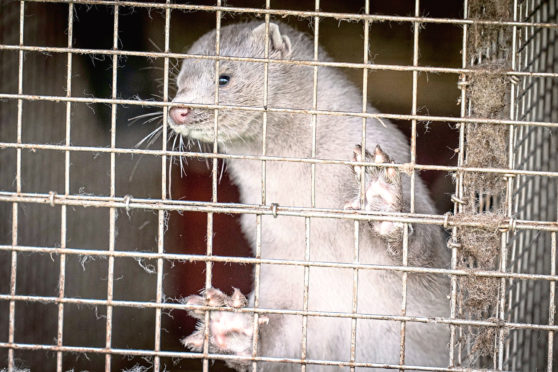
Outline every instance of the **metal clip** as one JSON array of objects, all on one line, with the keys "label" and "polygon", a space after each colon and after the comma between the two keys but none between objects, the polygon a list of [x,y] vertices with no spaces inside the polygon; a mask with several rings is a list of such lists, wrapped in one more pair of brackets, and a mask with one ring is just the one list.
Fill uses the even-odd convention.
[{"label": "metal clip", "polygon": [[468,203],[464,200],[459,198],[454,194],[452,194],[451,199],[452,202],[455,203],[461,204],[463,205]]},{"label": "metal clip", "polygon": [[517,85],[521,82],[520,81],[519,77],[515,75],[511,75],[510,77],[509,75],[509,80],[510,80],[512,84]]},{"label": "metal clip", "polygon": [[53,208],[55,205],[55,196],[58,194],[54,191],[50,191],[49,194],[49,198],[50,204]]},{"label": "metal clip", "polygon": [[515,219],[512,217],[511,216],[507,224],[504,224],[498,227],[498,231],[504,233],[504,232],[508,232],[512,233],[515,231],[516,225],[516,219]]},{"label": "metal clip", "polygon": [[129,216],[130,204],[130,200],[131,202],[132,196],[130,195],[125,195],[123,199],[125,204],[125,207],[127,215]]},{"label": "metal clip", "polygon": [[460,249],[462,245],[453,237],[449,239],[447,243],[447,247],[450,249],[457,248],[455,249]]},{"label": "metal clip", "polygon": [[272,213],[274,218],[277,218],[278,214],[277,213],[278,203],[271,203],[270,210],[271,208]]},{"label": "metal clip", "polygon": [[446,212],[444,215],[444,221],[443,226],[445,230],[449,229],[449,217],[452,216],[452,212]]}]

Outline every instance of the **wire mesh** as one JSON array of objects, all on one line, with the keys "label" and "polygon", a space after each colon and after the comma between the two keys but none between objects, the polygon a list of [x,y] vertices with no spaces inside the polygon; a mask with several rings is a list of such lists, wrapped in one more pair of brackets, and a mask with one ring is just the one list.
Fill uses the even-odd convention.
[{"label": "wire mesh", "polygon": [[[308,10],[274,9],[268,0],[262,8],[234,7],[218,1],[215,5],[89,0],[21,0],[3,4],[0,46],[2,55],[0,105],[0,162],[5,178],[0,184],[2,272],[8,285],[0,286],[0,329],[7,334],[0,339],[8,372],[26,368],[26,357],[46,360],[51,352],[56,361],[43,370],[67,371],[76,362],[67,356],[88,355],[93,359],[87,363],[109,372],[121,367],[120,359],[146,358],[154,371],[166,370],[179,360],[197,360],[196,369],[213,370],[211,360],[231,361],[248,359],[252,371],[268,365],[299,366],[303,372],[318,367],[356,370],[364,367],[380,369],[458,371],[473,367],[479,370],[553,370],[555,294],[558,205],[558,88],[557,7],[554,1],[524,0],[510,5],[511,19],[490,19],[469,17],[474,1],[463,3],[463,18],[425,17],[420,0],[413,2],[412,16],[372,14],[368,0],[361,13],[324,12],[318,0]],[[204,267],[203,289],[215,287],[218,264],[254,265],[253,306],[234,311],[253,314],[253,334],[259,334],[259,316],[280,315],[300,318],[300,351],[295,358],[260,355],[258,338],[254,336],[250,356],[218,354],[209,348],[209,326],[204,326],[203,352],[188,352],[165,340],[165,332],[180,327],[164,318],[170,311],[205,310],[205,325],[216,307],[191,305],[169,298],[169,278],[175,263],[198,263]],[[317,156],[318,120],[321,116],[361,118],[363,158],[366,145],[366,129],[372,119],[410,121],[410,150],[408,163],[388,165],[410,174],[410,207],[406,213],[359,211],[325,208],[316,204],[316,167],[365,165],[369,163]],[[222,129],[218,113],[222,111],[260,112],[263,125],[262,149],[258,154],[222,154],[215,139],[209,151],[168,147],[167,110],[180,105],[171,101],[173,59],[210,60],[216,67],[214,103],[194,104],[190,107],[215,111],[214,136]],[[232,106],[219,101],[219,64],[233,61],[265,65],[262,106]],[[266,35],[264,59],[220,55],[221,21],[229,14],[264,16]],[[275,64],[307,67],[313,71],[312,108],[268,107],[268,69]],[[195,55],[171,51],[171,13],[188,11],[206,12],[216,23],[215,55]],[[313,59],[302,61],[269,59],[269,26],[275,17],[299,17],[312,24]],[[319,107],[318,73],[323,66],[362,72],[362,111],[325,110]],[[267,117],[276,113],[311,116],[311,156],[305,157],[267,153]],[[487,223],[483,218],[454,218],[470,209],[475,212],[502,211],[495,224],[500,245],[494,267],[460,265],[460,234],[465,228],[483,229]],[[400,265],[361,262],[361,227],[368,221],[387,221],[405,224]],[[406,348],[407,328],[416,324],[445,325],[451,331],[447,367],[409,365]],[[407,276],[434,274],[450,279],[449,316],[407,314]],[[369,74],[379,71],[411,73],[410,111],[403,113],[369,112]],[[451,267],[415,267],[407,262],[412,225],[432,225],[450,230]],[[319,60],[324,20],[361,21],[363,54],[360,62],[336,62]],[[259,305],[261,271],[263,267],[288,267],[303,274],[300,309],[269,308]],[[401,275],[401,304],[398,314],[371,314],[358,308],[362,274],[390,271]],[[462,28],[462,66],[423,66],[420,60],[423,25],[455,25]],[[221,200],[220,163],[229,160],[259,161],[261,169],[259,202],[252,204]],[[405,64],[371,63],[370,26],[386,21],[412,26],[411,61]],[[267,171],[274,164],[310,166],[310,200],[302,205],[279,205],[267,197]],[[121,60],[131,58],[162,60],[162,94],[157,100],[120,97]],[[418,127],[427,122],[436,125],[454,124],[460,132],[457,165],[424,164],[417,159]],[[351,302],[344,312],[309,307],[311,275],[320,269],[351,270]],[[415,212],[416,181],[421,171],[437,171],[455,175],[454,215]],[[312,243],[314,220],[352,220],[354,232],[354,248],[346,261],[320,260],[313,256]],[[421,114],[419,87],[421,74],[448,74],[458,82],[461,94],[460,114],[454,116]],[[364,321],[398,322],[400,345],[396,363],[359,359],[357,335]],[[162,50],[127,50],[122,43],[123,15],[137,8],[162,12]],[[141,149],[121,141],[118,123],[122,110],[158,109],[162,118],[160,149]],[[210,161],[209,198],[205,201],[173,198],[170,190],[173,158]],[[220,215],[254,216],[256,230],[253,257],[219,254],[214,238]],[[277,218],[304,219],[304,255],[293,258],[261,257],[268,221]],[[350,328],[347,359],[310,358],[309,326],[314,319],[331,319]],[[509,101],[508,116],[475,116],[466,78],[488,75],[507,79],[505,100]],[[205,248],[199,252],[174,252],[166,236],[170,212],[204,214]],[[110,44],[100,48],[77,46],[74,30],[79,23],[76,13],[79,6],[103,8],[112,18]],[[507,151],[506,164],[473,164],[470,152],[471,127],[478,125],[505,129]],[[54,7],[65,28],[63,44],[37,45],[29,37],[43,28],[39,23],[49,21],[26,17],[28,9],[37,6]],[[110,60],[108,94],[88,94],[78,74],[84,70],[79,56]],[[499,283],[489,316],[468,313],[467,283],[477,279]],[[119,159],[135,155],[150,158],[155,162],[156,176],[140,176],[136,197],[123,182]],[[472,56],[470,38],[483,27],[512,35],[505,49],[499,40]],[[62,58],[54,76],[30,75],[41,63],[25,58],[44,54]],[[501,179],[501,195],[472,187],[466,179],[478,174]],[[119,280],[135,275],[122,263],[127,259],[137,261],[141,273],[155,276],[119,287]],[[55,313],[55,326],[38,331],[25,328],[30,318]],[[87,120],[88,105],[104,106],[107,125],[89,128],[98,118]],[[124,324],[150,341],[139,346],[118,336]],[[25,275],[44,263],[52,271],[55,285],[34,275]],[[479,354],[476,335],[488,328],[488,352]],[[129,236],[136,234],[136,239],[156,242],[145,250],[131,248]],[[84,307],[94,311],[92,322],[72,322]],[[28,135],[43,115],[57,124]],[[495,59],[510,62],[509,68],[493,69],[482,62]],[[74,338],[86,324],[102,331]],[[64,90],[34,88],[63,80]],[[145,223],[135,224],[129,213],[146,213]],[[136,286],[145,287],[142,296],[122,295]],[[132,226],[127,230],[119,216],[126,214]],[[153,192],[142,189],[155,177]],[[96,260],[97,268],[85,267],[87,260]],[[53,257],[53,263],[42,262],[35,257]],[[100,182],[99,191],[77,189],[75,185],[94,189]],[[90,164],[92,156],[103,159],[95,166]],[[33,177],[49,179],[33,186]],[[361,181],[360,198],[364,201],[365,185]],[[36,151],[42,159],[31,158]],[[464,202],[472,194],[474,201]]]},{"label": "wire mesh", "polygon": [[[554,324],[555,282],[522,282],[510,281],[506,295],[508,299],[507,317],[531,323],[542,324]],[[547,234],[540,232],[517,232],[509,241],[510,252],[509,269],[514,272],[523,272],[556,273],[556,234]],[[514,214],[521,218],[552,221],[557,219],[557,185],[555,180],[519,176],[513,183]],[[553,370],[553,341],[554,333],[543,334],[530,332],[511,332],[506,343],[506,367],[513,370]],[[557,170],[557,158],[555,150],[558,146],[555,129],[543,130],[527,127],[518,130],[513,149],[517,169],[526,169]],[[556,34],[536,29],[526,29],[517,33],[517,45],[516,66],[521,71],[556,71],[558,64],[558,56],[556,49]],[[547,121],[556,120],[556,101],[557,89],[555,80],[535,81],[531,79],[526,79],[517,86],[515,115],[518,119],[537,118]],[[545,19],[552,22],[558,22],[556,2],[539,3],[526,1],[518,5],[517,18],[529,21]]]},{"label": "wire mesh", "polygon": [[[555,221],[557,217],[556,184],[553,178],[504,175],[503,179],[475,183],[461,178],[457,188],[456,212],[464,212],[468,209],[480,217],[484,213],[489,213],[492,218],[504,217],[543,221]],[[509,370],[553,370],[553,332],[521,331],[502,326],[492,331],[468,327],[453,330],[453,335],[458,341],[458,362],[463,365]],[[488,317],[500,325],[512,319],[532,324],[554,324],[554,282],[502,280],[498,283],[478,282],[482,289],[499,298],[480,310],[470,303],[483,298],[471,290],[471,281],[458,279],[453,282],[456,309],[461,315]],[[490,37],[490,43],[474,50],[469,61],[464,60],[463,64],[486,68],[491,65],[498,69],[507,64],[512,71],[556,71],[555,32],[548,33],[535,27],[525,29],[513,27],[511,35],[502,29],[491,33],[490,29],[480,29],[480,35]],[[500,249],[490,252],[498,256],[499,262],[493,261],[488,266],[497,271],[515,273],[555,273],[556,234],[539,231],[517,231],[510,225],[510,229],[503,229],[499,241]],[[510,169],[556,170],[556,152],[555,129],[511,125],[500,134],[505,143],[500,146],[509,153],[502,157]],[[509,102],[509,108],[502,106],[500,115],[509,115],[509,119],[526,120],[534,118],[549,122],[555,120],[555,81],[511,78],[504,93],[504,101]],[[541,21],[556,22],[556,4],[552,2],[523,1],[514,3],[510,10],[514,21]],[[472,83],[463,81],[462,112],[473,118],[482,109],[483,101],[470,90],[468,95],[465,86]],[[462,146],[470,152],[474,149],[475,131],[483,127],[469,124],[463,134]],[[454,259],[472,259],[466,266],[474,269],[483,268],[481,256],[454,252]],[[474,163],[480,157],[474,155],[460,160],[461,164]],[[469,196],[474,203],[462,203]],[[490,165],[499,160],[484,160]],[[487,6],[482,10],[488,12],[491,7]],[[454,260],[453,267],[460,265]],[[458,232],[454,229],[454,240]],[[494,135],[496,131],[486,132]]]}]

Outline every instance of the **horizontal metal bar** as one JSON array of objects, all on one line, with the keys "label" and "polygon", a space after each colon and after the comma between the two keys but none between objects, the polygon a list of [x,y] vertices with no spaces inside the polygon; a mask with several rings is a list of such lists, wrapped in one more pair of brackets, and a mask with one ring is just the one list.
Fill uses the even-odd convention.
[{"label": "horizontal metal bar", "polygon": [[[558,123],[549,122],[531,121],[505,120],[481,118],[470,118],[439,116],[398,114],[351,112],[336,111],[295,109],[245,106],[238,106],[207,104],[200,104],[188,103],[188,107],[212,110],[235,110],[261,112],[270,112],[298,114],[338,116],[343,116],[365,118],[380,118],[400,120],[413,120],[429,122],[475,123],[527,126],[536,126],[543,127],[558,128]],[[144,106],[163,107],[177,107],[184,106],[184,103],[167,102],[148,100],[120,99],[81,97],[51,96],[41,95],[15,94],[1,93],[0,99],[12,99],[17,100],[65,102],[86,103],[96,103]]]},{"label": "horizontal metal bar", "polygon": [[533,27],[557,29],[558,24],[552,23],[508,21],[500,21],[473,19],[440,18],[367,14],[341,13],[317,11],[301,11],[282,9],[271,9],[239,7],[219,6],[211,6],[187,4],[165,3],[147,3],[135,1],[109,0],[25,0],[29,2],[56,3],[70,3],[79,4],[130,7],[180,10],[191,11],[203,11],[251,14],[257,16],[268,15],[305,17],[308,18],[312,17],[331,18],[338,20],[366,20],[370,22],[385,22],[387,21],[396,22],[428,23],[439,24],[474,25],[510,26],[523,27]]},{"label": "horizontal metal bar", "polygon": [[0,148],[26,149],[31,151],[40,150],[65,151],[105,153],[130,154],[132,155],[137,154],[157,156],[179,156],[191,158],[208,159],[238,159],[260,161],[273,161],[303,163],[314,164],[322,164],[356,166],[395,167],[405,172],[409,172],[413,170],[457,172],[468,173],[484,173],[497,174],[505,177],[519,175],[527,176],[558,177],[558,172],[514,169],[495,168],[485,167],[487,168],[465,167],[407,163],[399,164],[377,164],[366,162],[360,162],[331,159],[305,158],[253,155],[220,154],[180,151],[139,149],[98,147],[90,146],[75,146],[44,144],[28,144],[22,143],[0,142]]},{"label": "horizontal metal bar", "polygon": [[30,246],[22,246],[0,245],[0,251],[34,253],[77,255],[84,256],[128,258],[153,260],[160,259],[194,262],[203,262],[270,265],[280,265],[304,267],[312,267],[385,271],[400,272],[419,274],[427,274],[452,275],[464,277],[505,279],[558,281],[558,276],[554,275],[521,273],[480,270],[447,269],[441,268],[373,264],[313,261],[257,258],[248,257],[188,254],[179,254],[130,251],[116,251],[69,248]]},{"label": "horizontal metal bar", "polygon": [[438,67],[432,66],[418,66],[363,63],[302,60],[281,60],[265,58],[220,56],[198,55],[179,53],[151,52],[102,49],[91,49],[77,48],[57,47],[20,45],[8,45],[0,44],[0,50],[15,51],[21,50],[29,52],[52,53],[66,53],[90,55],[125,56],[156,58],[194,59],[209,60],[230,61],[295,65],[361,69],[394,71],[413,72],[411,71],[438,73],[463,74],[471,74],[475,75],[482,74],[505,76],[552,78],[558,78],[558,73],[544,72],[514,71],[503,71],[483,69]]},{"label": "horizontal metal bar", "polygon": [[206,353],[178,352],[174,351],[157,351],[137,349],[103,348],[72,346],[62,346],[38,344],[10,343],[0,342],[0,348],[8,348],[20,350],[67,352],[78,353],[94,353],[133,356],[162,357],[171,358],[203,359],[228,360],[245,360],[261,362],[320,365],[327,366],[352,367],[394,369],[442,372],[509,372],[500,370],[462,368],[456,367],[450,368],[430,367],[407,365],[399,365],[375,363],[349,362],[308,359],[265,357],[258,356],[254,357]]},{"label": "horizontal metal bar", "polygon": [[535,324],[527,323],[493,321],[483,320],[459,319],[454,318],[399,315],[385,315],[364,313],[300,310],[296,310],[269,308],[260,307],[256,308],[247,307],[239,309],[228,307],[179,304],[175,303],[162,303],[143,301],[132,301],[74,298],[65,297],[35,296],[0,294],[0,301],[10,301],[33,302],[48,304],[71,304],[93,306],[103,306],[137,308],[150,308],[154,309],[188,311],[192,310],[201,311],[212,311],[235,312],[265,315],[274,314],[279,315],[335,318],[369,320],[388,321],[401,321],[428,324],[434,324],[464,326],[499,328],[505,328],[511,330],[528,329],[542,331],[558,331],[558,325]]},{"label": "horizontal metal bar", "polygon": [[[116,197],[85,195],[59,195],[53,192],[48,194],[34,193],[23,193],[0,191],[0,201],[24,203],[32,203],[56,205],[67,205],[87,207],[99,207],[135,209],[226,213],[224,214],[254,214],[280,216],[313,217],[320,218],[334,218],[351,220],[374,221],[385,221],[407,223],[428,224],[452,227],[482,227],[486,225],[481,221],[455,221],[451,216],[413,213],[397,213],[373,211],[318,208],[274,205],[264,205],[194,201],[135,198],[130,196]],[[554,231],[558,233],[558,222],[550,221],[538,221],[520,220],[505,218],[499,229]]]}]

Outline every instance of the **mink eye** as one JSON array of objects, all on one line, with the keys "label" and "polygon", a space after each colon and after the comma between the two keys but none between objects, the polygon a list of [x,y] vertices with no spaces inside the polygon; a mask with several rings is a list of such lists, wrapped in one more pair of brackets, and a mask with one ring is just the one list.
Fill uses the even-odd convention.
[{"label": "mink eye", "polygon": [[225,74],[221,74],[219,77],[219,86],[221,87],[225,86],[229,83],[230,79],[230,76]]}]

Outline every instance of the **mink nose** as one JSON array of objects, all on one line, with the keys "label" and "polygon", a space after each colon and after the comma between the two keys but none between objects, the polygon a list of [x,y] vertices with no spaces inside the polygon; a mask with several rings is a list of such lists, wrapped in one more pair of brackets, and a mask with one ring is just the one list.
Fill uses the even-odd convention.
[{"label": "mink nose", "polygon": [[191,111],[192,110],[186,107],[174,107],[172,108],[171,108],[169,113],[171,117],[175,124],[180,125],[184,124],[186,123],[188,119],[188,115],[189,115]]}]

